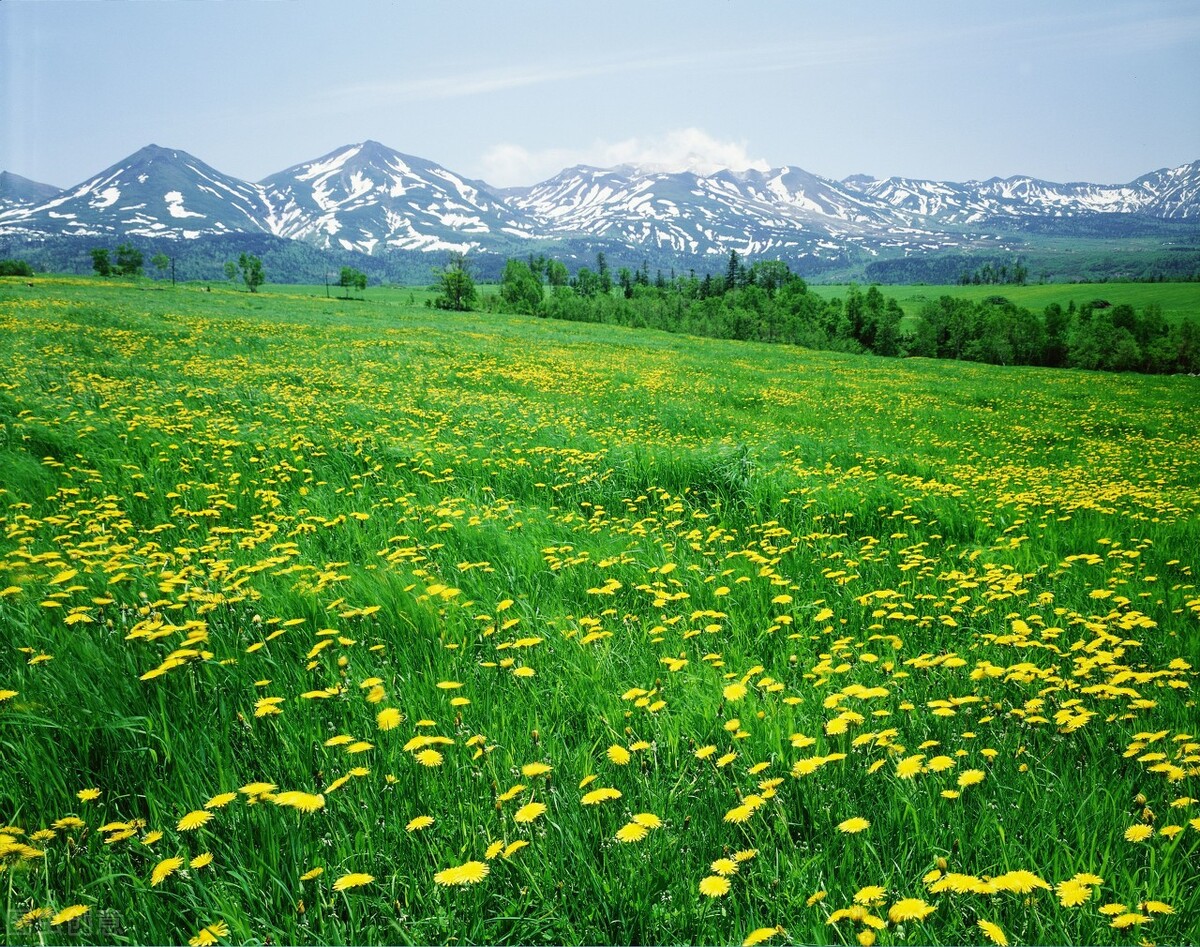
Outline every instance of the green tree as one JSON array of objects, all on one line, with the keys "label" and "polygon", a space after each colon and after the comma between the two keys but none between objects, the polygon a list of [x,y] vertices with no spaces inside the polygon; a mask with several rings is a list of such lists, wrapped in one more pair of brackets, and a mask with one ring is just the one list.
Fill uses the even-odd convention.
[{"label": "green tree", "polygon": [[113,269],[108,248],[93,248],[90,252],[94,271],[101,277],[108,277],[112,275]]},{"label": "green tree", "polygon": [[142,274],[144,262],[144,256],[142,251],[127,243],[122,243],[117,246],[115,269],[118,274],[124,276],[137,276]]},{"label": "green tree", "polygon": [[542,285],[528,265],[521,260],[509,259],[506,263],[500,286],[500,293],[504,306],[504,311],[526,314],[536,314],[543,298],[543,290]]},{"label": "green tree", "polygon": [[257,288],[265,282],[265,276],[263,271],[261,259],[251,254],[242,253],[239,257],[238,264],[244,282],[251,294],[257,292]]},{"label": "green tree", "polygon": [[238,265],[233,261],[227,261],[224,265],[224,273],[227,280],[232,282],[238,277]]},{"label": "green tree", "polygon": [[361,292],[365,291],[367,283],[367,275],[363,272],[349,266],[341,268],[339,281],[337,285],[341,286],[345,292],[343,298],[348,299],[349,295],[351,289],[356,289]]},{"label": "green tree", "polygon": [[440,291],[433,304],[435,308],[456,311],[472,311],[477,301],[476,287],[470,273],[470,262],[464,253],[453,253],[445,267],[441,269],[438,283],[434,288]]}]

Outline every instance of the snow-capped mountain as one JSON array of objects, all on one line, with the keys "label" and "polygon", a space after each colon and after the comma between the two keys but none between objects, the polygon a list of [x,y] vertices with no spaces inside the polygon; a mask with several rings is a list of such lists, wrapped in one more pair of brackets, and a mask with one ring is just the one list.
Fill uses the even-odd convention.
[{"label": "snow-capped mountain", "polygon": [[272,233],[329,247],[372,253],[388,249],[468,251],[497,236],[527,238],[532,235],[531,221],[492,192],[488,184],[463,178],[432,162],[400,153],[371,140],[360,144],[343,147],[320,158],[282,171],[260,182],[271,210],[265,222]]},{"label": "snow-capped mountain", "polygon": [[54,197],[61,189],[54,186],[33,181],[10,172],[0,172],[0,212],[12,209],[30,207]]},{"label": "snow-capped mountain", "polygon": [[1019,218],[1069,217],[1091,214],[1140,214],[1169,219],[1182,219],[1200,214],[1200,161],[1172,169],[1162,169],[1121,185],[1100,185],[1088,183],[1055,183],[1024,176],[955,183],[895,177],[879,180],[860,175],[845,179],[842,184],[866,198],[885,204],[905,220],[974,225]]},{"label": "snow-capped mountain", "polygon": [[0,176],[0,236],[9,242],[69,236],[193,239],[213,235],[250,234],[303,241],[319,248],[379,255],[394,251],[482,251],[506,254],[568,241],[577,246],[603,245],[696,260],[730,253],[828,261],[847,255],[886,256],[1005,244],[1020,229],[1036,226],[1041,234],[1065,221],[1174,221],[1175,227],[1200,223],[1200,161],[1150,173],[1126,184],[1053,183],[1025,176],[963,183],[856,175],[837,182],[794,167],[704,173],[623,166],[607,169],[574,166],[533,187],[500,189],[455,173],[435,163],[368,141],[341,148],[252,184],[224,174],[185,152],[151,145],[76,186],[59,192],[12,175]]},{"label": "snow-capped mountain", "polygon": [[168,237],[182,239],[232,232],[262,232],[266,208],[260,188],[221,173],[186,152],[149,145],[91,178],[33,206],[0,214],[0,233],[16,230],[32,236],[65,236]]}]

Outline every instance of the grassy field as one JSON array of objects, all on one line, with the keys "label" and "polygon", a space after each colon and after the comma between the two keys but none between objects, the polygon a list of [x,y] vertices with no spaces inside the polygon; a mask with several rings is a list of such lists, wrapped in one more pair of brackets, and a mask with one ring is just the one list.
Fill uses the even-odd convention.
[{"label": "grassy field", "polygon": [[[0,283],[0,851],[5,943],[862,943],[1195,943],[1200,935],[1200,719],[1194,695],[1199,648],[1200,383],[1195,379],[1003,368],[943,361],[877,359],[526,318],[431,312],[394,289],[349,304],[297,292],[162,291],[50,278]],[[1110,285],[1081,290],[1120,302]]]},{"label": "grassy field", "polygon": [[[885,296],[895,298],[907,315],[916,315],[923,303],[945,295],[977,301],[996,295],[1004,296],[1016,304],[1039,312],[1052,303],[1058,303],[1065,309],[1072,300],[1077,307],[1097,299],[1104,299],[1114,305],[1129,304],[1139,311],[1152,304],[1160,305],[1166,320],[1173,322],[1188,318],[1200,322],[1200,283],[1114,283],[1054,283],[1020,286],[1007,285],[977,286],[945,285],[888,285],[879,287]],[[848,287],[844,285],[813,285],[809,288],[826,298],[844,298]]]}]

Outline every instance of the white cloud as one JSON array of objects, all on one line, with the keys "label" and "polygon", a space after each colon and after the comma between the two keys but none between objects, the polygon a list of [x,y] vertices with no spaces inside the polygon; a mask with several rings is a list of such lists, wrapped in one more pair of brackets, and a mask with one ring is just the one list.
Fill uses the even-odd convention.
[{"label": "white cloud", "polygon": [[653,171],[677,172],[686,170],[708,175],[724,168],[739,171],[750,169],[764,171],[770,168],[765,160],[751,156],[744,141],[722,141],[697,128],[690,127],[671,131],[653,138],[630,138],[615,142],[596,141],[586,148],[553,148],[530,150],[516,144],[504,143],[489,148],[481,158],[481,177],[492,184],[500,186],[527,185],[544,180],[566,167],[582,164],[605,168],[625,164]]}]

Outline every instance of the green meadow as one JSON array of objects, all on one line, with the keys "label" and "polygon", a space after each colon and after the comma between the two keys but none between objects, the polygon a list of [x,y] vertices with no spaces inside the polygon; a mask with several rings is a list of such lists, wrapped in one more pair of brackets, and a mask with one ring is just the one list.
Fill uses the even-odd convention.
[{"label": "green meadow", "polygon": [[[916,315],[924,303],[946,295],[978,302],[993,296],[1003,296],[1015,304],[1039,312],[1055,302],[1065,310],[1073,302],[1076,308],[1095,300],[1105,300],[1114,306],[1127,304],[1140,311],[1151,305],[1158,305],[1168,322],[1178,322],[1188,318],[1200,321],[1200,283],[1173,283],[1108,282],[1104,283],[1050,283],[1022,285],[888,285],[879,287],[886,296],[895,298],[907,315]],[[809,289],[825,298],[844,298],[849,287],[844,284],[810,284]]]},{"label": "green meadow", "polygon": [[[1196,943],[1200,927],[1200,719],[1194,691],[1200,654],[1200,380],[848,355],[528,317],[432,311],[422,290],[368,288],[362,300],[325,299],[323,287],[267,287],[264,293],[50,278],[0,281],[0,877],[4,943],[1136,944]],[[1027,307],[1100,298],[1195,314],[1192,286],[945,287],[952,295],[1002,294]],[[903,305],[940,287],[889,290]]]}]

